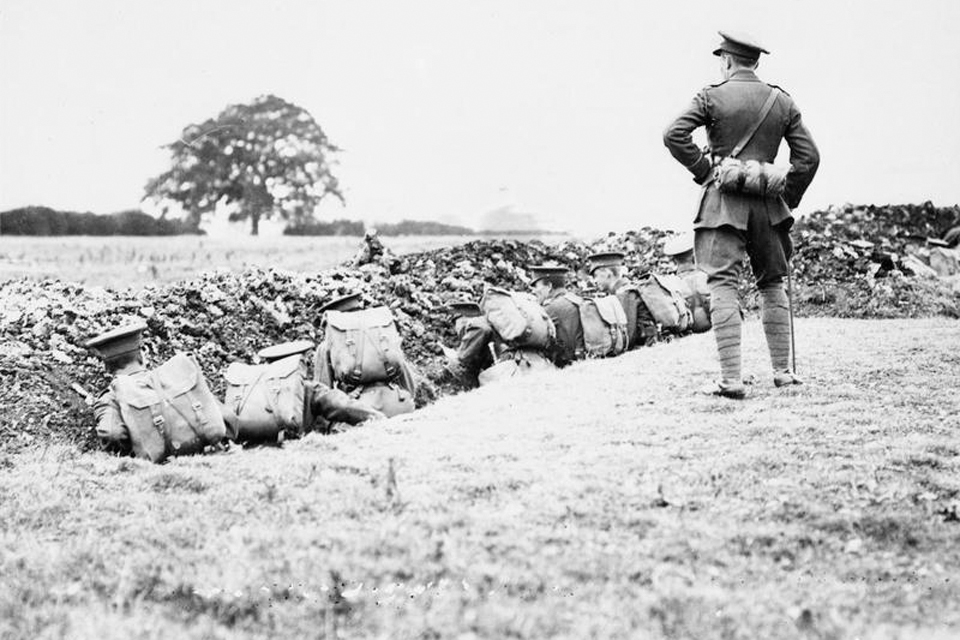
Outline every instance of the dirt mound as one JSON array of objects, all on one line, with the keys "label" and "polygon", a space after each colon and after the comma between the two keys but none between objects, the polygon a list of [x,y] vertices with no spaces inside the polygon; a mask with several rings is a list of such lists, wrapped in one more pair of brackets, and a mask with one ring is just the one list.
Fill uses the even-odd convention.
[{"label": "dirt mound", "polygon": [[[552,260],[574,269],[580,289],[587,288],[586,256],[595,251],[617,249],[627,253],[626,263],[633,278],[649,270],[668,271],[671,263],[659,251],[666,232],[647,228],[634,232],[614,234],[593,243],[567,242],[557,245],[511,240],[476,241],[461,246],[401,256],[386,251],[360,252],[362,265],[350,264],[315,274],[256,268],[241,272],[212,271],[186,282],[134,291],[116,291],[55,281],[7,281],[0,288],[0,447],[15,447],[38,438],[56,437],[91,442],[92,411],[83,391],[98,393],[106,383],[99,360],[82,346],[87,339],[101,331],[135,319],[146,320],[145,350],[150,362],[159,362],[180,350],[196,353],[216,392],[222,391],[221,371],[232,361],[249,361],[260,348],[289,339],[320,340],[319,308],[333,297],[359,290],[367,305],[386,304],[393,310],[404,339],[405,351],[424,377],[419,405],[458,388],[445,372],[439,342],[454,344],[451,319],[443,309],[448,300],[480,297],[487,284],[523,290],[529,287],[528,265]],[[852,317],[906,317],[943,314],[958,316],[958,293],[940,279],[912,277],[903,260],[906,233],[936,235],[960,221],[960,208],[937,209],[928,203],[917,207],[847,207],[814,214],[798,222],[796,268],[799,313]]]}]

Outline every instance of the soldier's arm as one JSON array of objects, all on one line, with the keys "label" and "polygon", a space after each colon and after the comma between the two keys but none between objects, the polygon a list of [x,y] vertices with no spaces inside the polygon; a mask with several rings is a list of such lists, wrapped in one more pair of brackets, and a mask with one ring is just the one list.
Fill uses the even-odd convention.
[{"label": "soldier's arm", "polygon": [[129,432],[123,421],[118,404],[112,392],[108,390],[97,399],[94,405],[94,411],[97,422],[95,430],[98,438],[105,444],[119,445],[123,449],[129,448]]},{"label": "soldier's arm", "polygon": [[485,319],[477,318],[461,323],[459,329],[460,339],[457,351],[459,361],[468,375],[475,375],[489,361],[490,355],[489,346],[493,338],[493,329]]},{"label": "soldier's arm", "polygon": [[575,360],[576,354],[576,336],[574,332],[579,320],[579,312],[575,306],[556,304],[546,308],[548,314],[555,325],[556,333],[555,344],[552,350],[551,358],[557,366],[566,366]]},{"label": "soldier's arm", "polygon": [[784,136],[790,149],[790,159],[791,169],[787,176],[784,197],[785,202],[790,209],[796,208],[799,204],[804,193],[813,179],[819,165],[820,159],[819,152],[809,131],[804,124],[799,110],[791,99],[787,126]]},{"label": "soldier's arm", "polygon": [[627,331],[628,347],[631,348],[637,345],[638,321],[638,307],[639,297],[636,292],[628,289],[624,289],[616,293],[624,309],[627,320]]},{"label": "soldier's arm", "polygon": [[344,422],[355,425],[368,420],[384,419],[386,417],[381,412],[349,396],[339,389],[332,389],[322,384],[315,384],[311,394],[314,414],[320,416],[328,422]]},{"label": "soldier's arm", "polygon": [[709,179],[712,167],[710,160],[693,142],[692,133],[696,129],[709,123],[709,106],[706,91],[702,91],[696,95],[687,109],[665,129],[663,136],[664,143],[674,158],[678,161],[692,173],[697,184],[702,184]]},{"label": "soldier's arm", "polygon": [[329,350],[325,340],[316,349],[314,361],[314,379],[327,387],[332,387],[334,383],[329,355]]},{"label": "soldier's arm", "polygon": [[412,396],[415,396],[417,387],[415,374],[414,374],[412,366],[405,360],[401,363],[399,382]]}]

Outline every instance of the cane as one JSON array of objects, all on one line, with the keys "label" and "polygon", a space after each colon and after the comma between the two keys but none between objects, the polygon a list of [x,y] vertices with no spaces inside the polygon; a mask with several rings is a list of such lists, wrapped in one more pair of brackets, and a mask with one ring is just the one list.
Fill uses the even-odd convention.
[{"label": "cane", "polygon": [[789,314],[789,321],[792,367],[792,374],[797,375],[796,354],[795,341],[794,320],[792,278],[792,265],[788,264],[787,283],[788,306]]}]

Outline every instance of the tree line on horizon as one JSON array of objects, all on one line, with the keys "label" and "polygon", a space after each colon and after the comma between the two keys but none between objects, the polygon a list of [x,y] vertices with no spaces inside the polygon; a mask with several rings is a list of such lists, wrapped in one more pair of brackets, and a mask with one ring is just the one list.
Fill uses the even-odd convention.
[{"label": "tree line on horizon", "polygon": [[[201,235],[206,233],[193,220],[156,218],[138,210],[127,210],[111,214],[97,214],[89,212],[60,211],[46,206],[28,206],[0,212],[0,235],[37,236],[71,236],[78,235],[101,236],[142,236]],[[495,235],[543,233],[535,230],[520,232],[490,231],[478,231],[468,227],[437,222],[406,219],[395,223],[378,223],[369,226],[360,220],[337,219],[328,221],[309,220],[298,225],[288,224],[283,233],[290,236],[362,236],[370,229],[383,236],[422,235]]]}]

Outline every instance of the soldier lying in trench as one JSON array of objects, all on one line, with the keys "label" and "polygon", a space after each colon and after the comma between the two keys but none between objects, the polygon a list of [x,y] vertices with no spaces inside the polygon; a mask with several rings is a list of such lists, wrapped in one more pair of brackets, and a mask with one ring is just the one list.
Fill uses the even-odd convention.
[{"label": "soldier lying in trench", "polygon": [[[122,451],[159,463],[171,456],[199,453],[236,438],[240,421],[238,415],[214,397],[196,360],[188,354],[178,353],[154,369],[145,368],[141,345],[142,332],[146,327],[142,322],[106,332],[88,341],[87,346],[99,355],[112,379],[108,389],[95,402],[96,432],[101,441]],[[311,386],[305,398],[312,406],[312,413],[327,419],[355,423],[384,417],[381,413],[353,401],[339,391]]]}]

